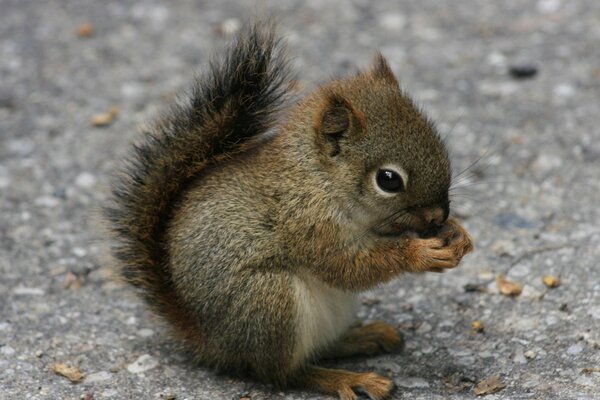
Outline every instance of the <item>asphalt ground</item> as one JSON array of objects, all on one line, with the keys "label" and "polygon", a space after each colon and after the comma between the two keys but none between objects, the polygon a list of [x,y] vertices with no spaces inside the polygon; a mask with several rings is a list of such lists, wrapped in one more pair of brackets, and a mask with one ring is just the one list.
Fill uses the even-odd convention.
[{"label": "asphalt ground", "polygon": [[[92,216],[105,200],[110,175],[144,123],[148,123],[182,90],[241,22],[255,15],[276,14],[303,86],[308,89],[318,83],[368,65],[377,48],[385,54],[405,89],[415,98],[448,139],[456,172],[475,164],[463,175],[453,198],[454,211],[473,235],[478,249],[457,269],[441,275],[406,276],[362,295],[358,317],[365,320],[381,319],[398,326],[404,332],[407,347],[399,354],[332,362],[335,367],[373,371],[392,377],[398,387],[394,399],[471,399],[483,379],[497,376],[496,393],[485,395],[486,399],[600,399],[600,162],[600,3],[594,0],[566,1],[556,0],[485,2],[467,1],[283,1],[245,5],[232,1],[112,0],[48,1],[0,0],[0,399],[315,399],[324,397],[307,391],[275,391],[271,387],[215,374],[193,364],[166,339],[164,327],[126,287],[112,281],[100,226]],[[503,295],[497,282],[499,274],[522,288],[520,295]],[[52,371],[71,366],[71,376],[78,384]],[[551,289],[542,280],[556,277],[560,285]]]}]

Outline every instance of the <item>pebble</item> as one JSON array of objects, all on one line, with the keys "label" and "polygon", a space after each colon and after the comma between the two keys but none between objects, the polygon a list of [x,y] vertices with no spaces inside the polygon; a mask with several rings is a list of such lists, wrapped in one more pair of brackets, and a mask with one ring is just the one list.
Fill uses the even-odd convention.
[{"label": "pebble", "polygon": [[561,8],[561,0],[539,0],[536,5],[538,12],[546,14],[547,13],[553,13],[557,11]]},{"label": "pebble", "polygon": [[110,372],[106,371],[102,371],[98,372],[87,375],[86,380],[85,378],[86,383],[100,382],[105,381],[112,379],[112,375]]},{"label": "pebble", "polygon": [[491,248],[494,252],[501,256],[512,256],[516,255],[516,248],[515,243],[511,240],[501,239],[492,243]]},{"label": "pebble", "polygon": [[147,354],[143,354],[145,355],[140,356],[137,360],[127,366],[127,370],[132,373],[142,373],[150,370],[157,367],[160,363],[155,358]]},{"label": "pebble", "polygon": [[504,212],[496,215],[493,219],[494,223],[505,229],[521,228],[526,229],[530,229],[534,227],[534,224],[530,221],[519,215],[515,213],[509,212]]},{"label": "pebble", "polygon": [[523,355],[528,359],[535,359],[537,355],[538,354],[534,351],[532,350],[528,350],[523,353]]},{"label": "pebble", "polygon": [[[597,390],[597,384],[595,380],[591,376],[587,376],[583,375],[579,377],[578,377],[575,382],[579,385],[587,387],[596,388]],[[596,394],[598,394],[597,391]]]},{"label": "pebble", "polygon": [[515,351],[512,358],[513,362],[517,363],[518,364],[525,364],[527,363],[527,359],[524,355],[523,351],[520,349],[519,349]]},{"label": "pebble", "polygon": [[584,345],[578,343],[578,344],[571,345],[567,350],[567,354],[571,355],[575,355],[581,353],[584,349]]},{"label": "pebble", "polygon": [[459,357],[467,357],[472,355],[472,353],[469,349],[457,347],[458,348],[449,348],[448,351],[452,356]]},{"label": "pebble", "polygon": [[495,52],[490,53],[487,57],[486,61],[492,66],[497,67],[505,67],[506,63],[506,59],[505,55],[500,52],[495,51]]},{"label": "pebble", "polygon": [[523,79],[532,78],[536,76],[538,72],[538,68],[533,65],[525,64],[520,65],[513,65],[509,67],[509,74],[514,78],[519,79]]},{"label": "pebble", "polygon": [[385,14],[380,17],[379,22],[382,27],[387,30],[392,31],[401,31],[406,24],[406,18],[403,14],[395,12],[391,12]]},{"label": "pebble", "polygon": [[479,84],[478,90],[484,95],[495,97],[507,97],[515,93],[519,90],[519,86],[514,82],[496,82],[484,81]]},{"label": "pebble", "polygon": [[594,319],[596,319],[600,320],[600,306],[593,306],[595,307],[591,307],[588,311],[588,315],[590,316]]},{"label": "pebble", "polygon": [[29,140],[13,140],[6,143],[6,148],[8,152],[20,157],[25,157],[30,155],[34,151],[35,147],[34,142]]},{"label": "pebble", "polygon": [[400,378],[395,378],[394,381],[396,385],[407,388],[427,388],[430,386],[429,384],[425,379],[413,377],[398,377]]},{"label": "pebble", "polygon": [[45,195],[39,197],[34,200],[34,204],[37,206],[48,208],[53,208],[59,205],[60,204],[60,200],[53,196],[49,196]]},{"label": "pebble", "polygon": [[236,34],[239,30],[241,27],[241,21],[235,18],[230,18],[223,21],[220,26],[220,30],[224,36],[232,36]]},{"label": "pebble", "polygon": [[34,296],[41,296],[45,294],[44,290],[40,288],[30,287],[16,287],[13,291],[14,295]]},{"label": "pebble", "polygon": [[87,250],[83,248],[79,247],[75,247],[72,249],[72,253],[76,256],[79,257],[83,257],[87,255]]},{"label": "pebble", "polygon": [[96,177],[90,173],[86,172],[81,172],[75,179],[75,183],[78,187],[85,188],[91,188],[96,182]]},{"label": "pebble", "polygon": [[512,325],[513,330],[517,331],[521,331],[534,332],[537,328],[539,324],[539,320],[532,318],[523,318],[521,317],[516,320]]},{"label": "pebble", "polygon": [[432,330],[432,326],[429,323],[425,322],[423,323],[422,323],[416,331],[416,332],[421,334],[424,333],[430,332]]},{"label": "pebble", "polygon": [[137,334],[140,336],[146,338],[151,337],[153,334],[154,336],[154,331],[152,329],[144,328],[139,330],[138,329]]},{"label": "pebble", "polygon": [[11,179],[8,177],[4,176],[0,176],[0,189],[3,189],[7,187],[11,184]]},{"label": "pebble", "polygon": [[572,85],[568,84],[559,84],[555,86],[554,85],[553,92],[557,97],[561,97],[565,98],[568,97],[572,97],[576,94],[576,90],[575,89]]},{"label": "pebble", "polygon": [[401,372],[402,370],[401,366],[398,364],[390,360],[382,360],[380,361],[376,359],[369,359],[371,360],[367,360],[367,365],[372,368],[382,368],[396,374]]},{"label": "pebble", "polygon": [[524,378],[523,382],[522,384],[524,388],[531,388],[535,387],[540,384],[541,378],[539,375],[533,374],[527,374]]}]

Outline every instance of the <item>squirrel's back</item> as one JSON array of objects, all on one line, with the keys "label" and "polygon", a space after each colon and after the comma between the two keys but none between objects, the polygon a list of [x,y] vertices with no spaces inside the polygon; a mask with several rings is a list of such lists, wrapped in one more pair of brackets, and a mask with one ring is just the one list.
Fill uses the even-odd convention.
[{"label": "squirrel's back", "polygon": [[170,218],[174,203],[190,182],[210,166],[218,163],[234,153],[242,151],[249,140],[265,132],[275,123],[277,113],[284,103],[289,82],[288,68],[278,41],[274,37],[272,27],[257,24],[242,31],[225,55],[211,63],[209,69],[197,79],[187,101],[173,106],[169,113],[135,147],[112,190],[112,203],[104,210],[114,236],[113,253],[118,264],[118,272],[125,281],[139,288],[142,296],[157,313],[167,319],[184,340],[198,342],[199,330],[193,325],[194,316],[182,299],[178,297],[165,257],[164,232]]}]

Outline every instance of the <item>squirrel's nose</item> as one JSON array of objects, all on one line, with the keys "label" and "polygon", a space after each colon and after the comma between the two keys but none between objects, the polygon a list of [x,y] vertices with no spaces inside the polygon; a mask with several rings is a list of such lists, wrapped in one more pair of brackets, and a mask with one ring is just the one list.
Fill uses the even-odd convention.
[{"label": "squirrel's nose", "polygon": [[439,225],[443,224],[446,220],[448,216],[449,212],[448,207],[436,207],[434,208],[424,209],[422,213],[422,217],[425,224],[430,226],[433,225]]}]

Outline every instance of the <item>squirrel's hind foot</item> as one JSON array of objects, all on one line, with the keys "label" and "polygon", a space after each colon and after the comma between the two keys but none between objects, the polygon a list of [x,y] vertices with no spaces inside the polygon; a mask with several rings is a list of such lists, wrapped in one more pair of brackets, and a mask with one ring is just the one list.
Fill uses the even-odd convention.
[{"label": "squirrel's hind foot", "polygon": [[394,387],[393,382],[389,379],[372,372],[359,373],[342,370],[329,369],[311,366],[307,368],[305,372],[299,380],[300,385],[310,388],[332,395],[337,395],[340,400],[354,400],[358,398],[357,393],[363,393],[373,400],[380,400],[387,399]]},{"label": "squirrel's hind foot", "polygon": [[322,355],[322,358],[330,359],[357,356],[368,356],[399,351],[403,348],[404,342],[401,333],[394,327],[382,321],[375,321],[370,323],[353,327]]}]

